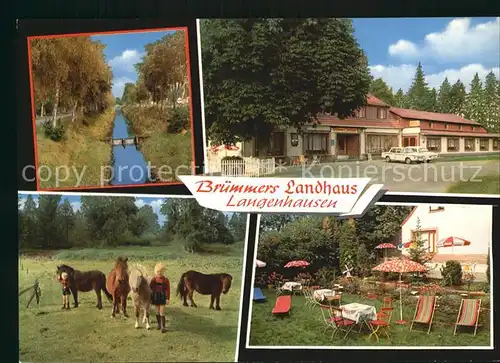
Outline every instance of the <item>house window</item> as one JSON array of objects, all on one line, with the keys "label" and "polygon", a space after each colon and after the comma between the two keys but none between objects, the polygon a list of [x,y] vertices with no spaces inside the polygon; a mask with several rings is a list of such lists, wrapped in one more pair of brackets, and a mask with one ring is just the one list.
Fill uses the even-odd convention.
[{"label": "house window", "polygon": [[398,147],[398,139],[397,135],[366,135],[366,152],[370,154],[379,154],[385,151],[389,151],[390,147]]},{"label": "house window", "polygon": [[448,124],[446,122],[444,126],[445,126],[445,129],[448,129]]},{"label": "house window", "polygon": [[292,133],[291,136],[291,146],[293,147],[297,147],[299,143],[299,137],[298,133]]},{"label": "house window", "polygon": [[471,126],[471,129],[474,131],[476,128],[476,126]]},{"label": "house window", "polygon": [[312,153],[319,154],[327,154],[328,147],[329,133],[308,133],[304,135],[305,149],[308,154]]},{"label": "house window", "polygon": [[429,211],[430,213],[434,212],[437,212],[444,211],[444,207],[440,206],[431,206],[429,207]]},{"label": "house window", "polygon": [[459,149],[459,139],[457,138],[448,138],[447,141],[447,151],[458,151]]},{"label": "house window", "polygon": [[475,151],[475,139],[473,138],[465,138],[465,142],[464,146],[465,151]]},{"label": "house window", "polygon": [[432,128],[434,127],[434,123],[433,122],[429,122],[429,127]]},{"label": "house window", "polygon": [[358,109],[356,112],[357,117],[360,118],[365,118],[366,116],[366,107],[361,107],[363,108]]},{"label": "house window", "polygon": [[427,148],[429,151],[433,151],[440,152],[441,150],[441,138],[431,138],[427,137]]},{"label": "house window", "polygon": [[488,151],[489,147],[489,140],[484,138],[482,139],[480,139],[480,151]]},{"label": "house window", "polygon": [[462,125],[459,125],[459,130],[462,131]]},{"label": "house window", "polygon": [[386,119],[387,117],[387,110],[384,108],[377,108],[377,118],[380,119]]},{"label": "house window", "polygon": [[493,139],[493,149],[494,151],[498,151],[499,149],[499,139]]}]

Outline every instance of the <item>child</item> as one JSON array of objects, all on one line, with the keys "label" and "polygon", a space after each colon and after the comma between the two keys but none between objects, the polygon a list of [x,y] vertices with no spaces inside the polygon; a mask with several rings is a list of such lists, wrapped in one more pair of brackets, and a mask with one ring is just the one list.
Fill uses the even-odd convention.
[{"label": "child", "polygon": [[170,283],[169,279],[164,276],[165,266],[159,262],[154,268],[155,277],[151,281],[150,285],[152,292],[152,303],[156,309],[156,317],[158,325],[157,329],[162,331],[162,333],[166,332],[164,309],[165,305],[168,305],[170,298]]},{"label": "child", "polygon": [[71,294],[69,286],[69,281],[68,274],[64,271],[61,275],[59,280],[62,286],[63,304],[62,309],[66,309],[68,310],[70,309],[69,302],[69,295]]}]

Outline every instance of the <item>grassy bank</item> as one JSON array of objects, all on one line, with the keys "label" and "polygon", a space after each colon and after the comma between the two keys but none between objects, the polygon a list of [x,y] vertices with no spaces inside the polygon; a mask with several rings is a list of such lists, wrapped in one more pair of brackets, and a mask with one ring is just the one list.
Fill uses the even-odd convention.
[{"label": "grassy bank", "polygon": [[[234,246],[218,246],[219,251],[224,253],[207,256],[183,253],[178,247],[136,247],[112,249],[89,249],[76,251],[70,250],[57,252],[51,257],[20,257],[19,289],[27,287],[37,278],[40,282],[42,293],[40,306],[25,307],[28,296],[20,296],[20,361],[47,361],[54,362],[73,361],[172,361],[177,362],[200,361],[234,361],[239,311],[243,255],[242,244]],[[67,311],[60,310],[61,302],[60,286],[54,278],[56,266],[62,262],[82,270],[98,269],[106,274],[112,269],[115,258],[120,255],[128,255],[131,266],[137,261],[152,273],[155,262],[162,261],[166,266],[166,273],[174,290],[182,273],[190,269],[211,273],[227,272],[233,275],[233,284],[228,294],[221,297],[221,311],[209,310],[210,297],[195,293],[194,298],[199,308],[184,307],[174,292],[166,311],[168,333],[162,334],[156,330],[147,331],[141,323],[141,329],[135,329],[132,304],[129,296],[129,316],[127,320],[120,315],[113,320],[110,316],[111,304],[104,298],[104,310],[95,309],[96,299],[94,292],[79,293],[80,307]],[[152,314],[151,321],[156,320]]]},{"label": "grassy bank", "polygon": [[[111,108],[102,114],[94,117],[81,117],[73,122],[65,122],[65,140],[55,142],[45,136],[42,128],[38,128],[37,133],[38,167],[45,166],[41,171],[40,184],[42,188],[56,188],[86,186],[99,186],[101,182],[101,168],[111,165],[111,145],[101,140],[109,136],[112,132],[115,108]],[[58,170],[60,177],[55,177]]]},{"label": "grassy bank", "polygon": [[[275,291],[265,289],[264,293],[267,297],[267,301],[263,303],[253,303],[250,338],[250,345],[273,346],[379,346],[489,346],[490,342],[489,315],[489,310],[484,309],[481,313],[480,322],[481,326],[475,336],[469,332],[464,332],[454,336],[453,332],[461,297],[454,297],[456,309],[448,309],[444,312],[444,306],[437,306],[435,313],[434,322],[430,334],[426,334],[427,329],[422,326],[410,331],[409,324],[399,325],[394,322],[399,319],[399,303],[395,300],[395,308],[390,329],[391,340],[383,336],[377,344],[375,337],[368,339],[369,332],[355,333],[350,334],[346,340],[342,339],[343,335],[339,333],[332,341],[331,337],[332,329],[323,335],[325,325],[319,307],[306,307],[303,296],[292,296],[292,309],[290,315],[282,319],[274,317],[271,312],[276,300]],[[342,305],[354,302],[375,306],[378,312],[382,304],[379,300],[369,299],[363,296],[342,294]],[[407,321],[411,322],[416,304],[416,299],[403,306],[403,318]]]},{"label": "grassy bank", "polygon": [[178,133],[168,132],[169,116],[167,110],[161,111],[155,107],[148,107],[126,106],[121,109],[124,115],[130,123],[132,129],[135,134],[141,136],[149,136],[141,143],[141,150],[146,160],[150,162],[152,166],[158,168],[164,165],[164,169],[163,181],[171,181],[176,180],[174,175],[192,174],[190,168],[193,160],[192,149],[191,131],[188,126],[188,129]]},{"label": "grassy bank", "polygon": [[473,181],[475,182],[468,181],[458,182],[452,185],[448,188],[446,192],[451,193],[484,194],[500,194],[500,175],[490,175],[479,178],[482,181]]},{"label": "grassy bank", "polygon": [[482,160],[486,161],[490,160],[499,161],[500,159],[500,153],[493,153],[495,154],[479,155],[463,155],[457,156],[441,155],[439,159],[438,160],[439,162],[458,161],[478,161]]}]

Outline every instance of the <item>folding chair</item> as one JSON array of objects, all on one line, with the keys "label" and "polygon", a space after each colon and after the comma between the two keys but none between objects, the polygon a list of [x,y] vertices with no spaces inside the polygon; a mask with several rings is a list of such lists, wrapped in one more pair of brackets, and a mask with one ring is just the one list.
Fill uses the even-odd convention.
[{"label": "folding chair", "polygon": [[337,328],[335,324],[335,320],[341,319],[341,318],[334,315],[330,307],[326,305],[318,304],[319,305],[323,321],[325,325],[325,330],[324,328],[323,334],[325,334],[329,328],[333,330],[332,335],[332,340],[335,333],[335,331]]},{"label": "folding chair", "polygon": [[275,289],[276,295],[277,296],[283,295],[284,292],[282,288],[281,287],[281,282],[277,281],[276,281],[274,285]]},{"label": "folding chair", "polygon": [[254,301],[259,302],[263,302],[267,299],[266,298],[263,293],[260,287],[254,287],[253,300]]},{"label": "folding chair", "polygon": [[391,321],[393,312],[393,307],[382,307],[380,311],[377,314],[377,319],[370,322],[369,324],[373,332],[368,337],[369,340],[374,335],[377,340],[379,342],[380,335],[385,334],[390,340],[390,335],[388,330],[390,326]]},{"label": "folding chair", "polygon": [[305,306],[310,307],[314,306],[314,300],[312,294],[312,290],[308,287],[304,287],[302,291],[305,299]]},{"label": "folding chair", "polygon": [[436,296],[421,295],[418,298],[417,304],[412,322],[410,326],[410,331],[412,330],[414,323],[424,324],[428,324],[429,326],[427,333],[428,335],[430,332],[434,315],[436,303]]},{"label": "folding chair", "polygon": [[454,335],[456,335],[458,326],[470,327],[474,327],[474,335],[476,335],[478,326],[480,311],[481,303],[481,299],[462,299],[457,319],[455,326]]},{"label": "folding chair", "polygon": [[289,314],[289,313],[291,309],[291,295],[283,295],[278,297],[272,312],[273,315],[280,315]]},{"label": "folding chair", "polygon": [[333,333],[332,338],[336,335],[338,331],[341,331],[345,333],[343,339],[346,339],[347,337],[351,332],[356,324],[356,322],[352,320],[344,318],[342,309],[337,307],[330,307],[332,312],[332,314],[334,317],[333,321],[336,327],[334,334]]}]

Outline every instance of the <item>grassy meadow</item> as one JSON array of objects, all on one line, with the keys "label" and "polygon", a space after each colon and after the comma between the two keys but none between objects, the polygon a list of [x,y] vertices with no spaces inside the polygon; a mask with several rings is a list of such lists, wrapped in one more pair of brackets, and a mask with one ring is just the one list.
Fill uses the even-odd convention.
[{"label": "grassy meadow", "polygon": [[[167,131],[168,125],[168,120],[165,115],[165,111],[161,111],[154,107],[124,106],[122,112],[128,120],[134,133],[141,136],[149,136],[141,144],[141,150],[146,160],[156,167],[167,166],[172,169],[172,181],[177,179],[173,175],[193,174],[191,170],[187,170],[184,167],[190,167],[193,161],[192,142],[192,134],[190,129],[177,133],[172,133]],[[170,173],[166,171],[162,179],[167,179]],[[175,171],[180,166],[182,167]]]},{"label": "grassy meadow", "polygon": [[[276,300],[275,290],[262,289],[267,298],[264,303],[252,303],[251,328],[249,346],[256,346],[390,346],[490,346],[490,314],[489,307],[484,296],[482,304],[483,308],[480,318],[480,325],[476,336],[472,335],[472,330],[463,330],[454,337],[453,332],[460,302],[460,296],[452,297],[454,309],[445,309],[451,302],[438,302],[435,313],[434,321],[430,334],[426,334],[428,328],[423,325],[415,325],[413,331],[409,330],[410,324],[400,325],[395,323],[399,318],[399,301],[394,301],[394,310],[390,330],[391,340],[382,335],[378,344],[374,337],[368,340],[369,332],[364,332],[357,334],[352,331],[345,341],[342,334],[338,334],[331,340],[332,329],[324,333],[325,324],[319,307],[306,307],[304,296],[293,296],[291,314],[282,318],[273,316],[271,312]],[[342,305],[355,302],[375,306],[378,312],[382,304],[381,300],[373,299],[358,295],[342,294]],[[411,323],[415,311],[416,297],[403,305],[403,319]]]},{"label": "grassy meadow", "polygon": [[[67,119],[62,121],[65,128],[65,140],[55,142],[46,137],[42,127],[36,127],[38,168],[43,165],[49,168],[51,172],[51,178],[47,179],[46,170],[42,172],[40,184],[42,188],[56,188],[86,186],[99,186],[101,182],[101,168],[111,164],[111,144],[102,140],[111,135],[115,113],[115,108],[111,108],[102,114],[95,117],[85,116],[77,118],[74,123]],[[65,166],[69,168],[69,174],[65,175],[65,170],[61,170],[58,182],[55,177],[56,168]],[[75,168],[79,176],[86,167],[79,185],[77,185],[77,176],[71,168]]]},{"label": "grassy meadow", "polygon": [[[104,249],[63,250],[52,255],[26,255],[20,257],[19,282],[20,291],[29,286],[38,278],[42,293],[40,305],[33,304],[29,308],[25,308],[30,293],[21,296],[19,304],[20,334],[20,361],[43,362],[83,361],[87,362],[104,361],[157,362],[166,361],[181,362],[200,361],[209,362],[234,361],[237,336],[243,263],[243,242],[232,246],[214,246],[205,254],[189,254],[177,247],[124,247]],[[138,262],[152,273],[155,262],[162,261],[166,266],[166,276],[170,279],[172,286],[171,302],[166,308],[167,331],[164,335],[155,329],[146,330],[142,324],[140,329],[134,329],[135,318],[130,297],[127,307],[130,318],[125,318],[120,314],[114,319],[110,317],[111,305],[103,296],[104,310],[99,310],[95,307],[96,297],[94,292],[79,293],[80,306],[67,312],[60,309],[62,303],[61,288],[55,277],[56,265],[65,263],[79,270],[99,269],[107,275],[114,265],[114,260],[121,255],[129,257],[129,267]],[[221,311],[209,310],[210,296],[193,295],[198,308],[183,307],[179,297],[174,295],[181,273],[191,269],[206,273],[226,272],[233,275],[233,284],[228,294],[221,297]],[[150,317],[152,327],[157,327],[153,310]]]},{"label": "grassy meadow", "polygon": [[500,194],[500,175],[488,175],[480,178],[481,182],[472,182],[466,181],[458,182],[450,186],[447,190],[448,193],[459,193],[482,194],[491,194],[495,195]]}]

